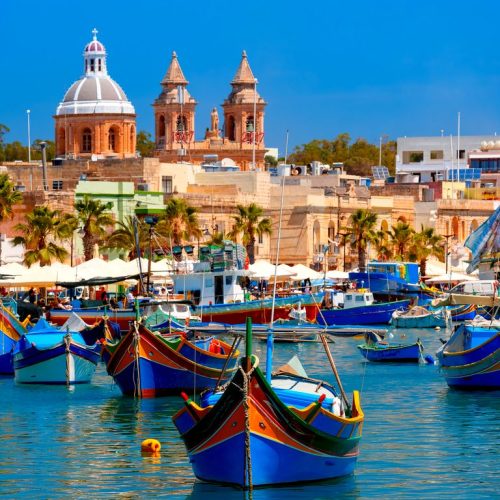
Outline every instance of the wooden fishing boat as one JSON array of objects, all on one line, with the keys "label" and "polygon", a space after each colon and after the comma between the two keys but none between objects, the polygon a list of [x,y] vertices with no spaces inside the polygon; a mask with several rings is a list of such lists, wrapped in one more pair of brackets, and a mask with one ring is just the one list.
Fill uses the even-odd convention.
[{"label": "wooden fishing boat", "polygon": [[135,321],[128,333],[119,340],[106,341],[103,346],[102,357],[106,364],[108,374],[113,377],[123,394],[146,398],[177,393],[181,390],[199,391],[209,388],[214,388],[218,383],[223,383],[233,375],[239,354],[236,348],[237,338],[232,346],[213,338],[207,338],[190,341],[183,335],[166,336],[148,329]]},{"label": "wooden fishing boat", "polygon": [[393,312],[391,323],[397,328],[434,328],[438,327],[442,328],[446,327],[446,309],[442,308],[438,310],[434,311],[429,310],[421,306],[414,306],[406,311],[398,310]]},{"label": "wooden fishing boat", "polygon": [[318,304],[321,304],[323,297],[323,293],[317,294],[302,294],[275,298],[274,313],[272,308],[273,302],[272,298],[259,299],[243,302],[224,303],[220,304],[201,305],[194,307],[193,314],[200,317],[202,321],[217,322],[231,324],[240,324],[245,322],[246,318],[250,317],[254,323],[269,323],[272,319],[289,319],[295,308],[305,308],[307,321],[313,322],[317,319],[317,315],[319,310]]},{"label": "wooden fishing boat", "polygon": [[418,362],[422,355],[423,347],[419,339],[413,344],[391,344],[384,342],[374,333],[365,334],[365,343],[357,346],[358,350],[368,361],[387,362]]},{"label": "wooden fishing boat", "polygon": [[196,477],[202,480],[235,485],[247,489],[255,486],[314,481],[344,476],[353,473],[358,455],[364,417],[360,404],[358,391],[354,391],[352,405],[348,403],[342,390],[345,406],[341,406],[333,393],[330,398],[317,392],[321,386],[320,382],[311,383],[300,377],[293,379],[282,379],[281,391],[273,387],[259,368],[259,359],[251,354],[251,327],[247,333],[246,354],[234,376],[216,403],[205,407],[200,406],[184,395],[185,406],[173,416],[173,420],[185,444]]},{"label": "wooden fishing boat", "polygon": [[135,312],[133,308],[121,309],[114,310],[104,306],[97,306],[99,307],[81,308],[74,308],[70,310],[60,309],[51,309],[49,314],[47,315],[49,320],[56,325],[61,326],[69,319],[72,313],[76,313],[86,324],[93,324],[99,321],[103,318],[108,318],[112,321],[120,326],[120,330],[125,332],[129,330],[130,324],[135,318]]},{"label": "wooden fishing boat", "polygon": [[99,348],[98,344],[88,345],[80,333],[76,332],[64,332],[49,324],[45,319],[41,318],[34,327],[21,337],[15,346],[13,354],[13,363],[16,382],[28,384],[65,384],[69,385],[90,382],[99,360]]},{"label": "wooden fishing boat", "polygon": [[465,388],[500,388],[500,329],[499,325],[483,326],[478,326],[470,324],[460,324],[455,330],[448,341],[438,350],[437,356],[441,371],[450,387]]},{"label": "wooden fishing boat", "polygon": [[360,325],[387,324],[391,321],[393,313],[398,310],[404,310],[408,308],[411,300],[403,300],[391,302],[374,303],[373,293],[365,289],[359,289],[350,291],[344,295],[344,308],[322,309],[317,317],[317,323],[321,325]]}]

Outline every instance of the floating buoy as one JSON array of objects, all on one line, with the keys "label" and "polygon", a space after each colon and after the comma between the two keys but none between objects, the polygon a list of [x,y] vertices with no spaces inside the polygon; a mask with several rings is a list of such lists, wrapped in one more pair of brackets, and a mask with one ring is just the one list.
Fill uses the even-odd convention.
[{"label": "floating buoy", "polygon": [[441,327],[440,326],[436,326],[435,329],[436,331],[440,331],[441,329]]},{"label": "floating buoy", "polygon": [[158,454],[159,453],[161,449],[161,445],[159,441],[155,439],[145,439],[141,444],[141,452],[144,453]]},{"label": "floating buoy", "polygon": [[429,354],[428,354],[424,356],[424,359],[427,364],[434,364],[435,362],[433,357]]}]

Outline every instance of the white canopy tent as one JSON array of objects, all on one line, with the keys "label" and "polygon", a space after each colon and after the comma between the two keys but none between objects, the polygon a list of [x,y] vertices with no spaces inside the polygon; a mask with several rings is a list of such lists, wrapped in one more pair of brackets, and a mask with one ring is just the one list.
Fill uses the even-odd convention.
[{"label": "white canopy tent", "polygon": [[326,278],[329,279],[338,281],[343,280],[347,280],[349,276],[349,273],[347,272],[336,270],[331,270],[326,273]]},{"label": "white canopy tent", "polygon": [[286,269],[290,266],[282,265],[277,267],[273,264],[268,261],[264,260],[260,260],[249,266],[250,276],[254,279],[264,279],[268,280],[276,275],[278,277],[290,277],[294,275],[294,270]]},{"label": "white canopy tent", "polygon": [[324,274],[316,271],[302,264],[297,264],[292,267],[294,274],[293,281],[302,281],[307,279],[312,280],[324,279]]},{"label": "white canopy tent", "polygon": [[473,276],[452,271],[452,272],[433,277],[424,281],[428,284],[431,283],[445,283],[452,282],[471,281],[475,281],[478,279],[477,276]]}]

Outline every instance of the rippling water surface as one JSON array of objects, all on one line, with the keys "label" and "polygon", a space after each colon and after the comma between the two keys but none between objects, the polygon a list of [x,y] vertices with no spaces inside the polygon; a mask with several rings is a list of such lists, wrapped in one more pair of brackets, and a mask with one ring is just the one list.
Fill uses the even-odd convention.
[{"label": "rippling water surface", "polygon": [[[124,398],[100,364],[92,384],[74,387],[32,386],[16,385],[12,378],[0,378],[0,496],[6,498],[144,498],[148,497],[195,498],[245,498],[239,490],[196,482],[183,446],[170,418],[183,402],[177,397],[142,400]],[[252,498],[403,498],[412,497],[499,498],[500,392],[461,392],[449,389],[435,366],[418,364],[378,364],[365,362],[355,347],[359,339],[337,339],[331,348],[346,391],[361,389],[361,400],[366,418],[360,456],[355,474],[343,479],[305,486],[257,489]],[[308,343],[293,345],[280,344],[275,346],[275,366],[284,363],[294,354],[298,354],[309,375],[334,381],[321,344]],[[418,336],[422,339],[426,353],[434,354],[446,332],[408,331],[404,339],[397,330],[393,340],[412,341]],[[161,457],[141,457],[140,443],[147,438],[157,438],[162,444]],[[265,345],[261,343],[254,348],[261,357],[265,358]]]}]

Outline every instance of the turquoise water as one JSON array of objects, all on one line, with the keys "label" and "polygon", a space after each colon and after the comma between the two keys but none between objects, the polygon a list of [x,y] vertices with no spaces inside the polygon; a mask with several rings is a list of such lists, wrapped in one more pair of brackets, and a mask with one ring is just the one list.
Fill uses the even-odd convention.
[{"label": "turquoise water", "polygon": [[[177,397],[142,400],[123,398],[100,364],[92,384],[72,388],[48,386],[17,386],[11,378],[0,378],[0,498],[140,498],[153,497],[188,498],[245,498],[245,494],[231,488],[196,483],[183,446],[169,417],[183,404]],[[361,400],[366,418],[360,456],[355,475],[339,480],[304,486],[259,489],[253,492],[253,498],[318,498],[487,498],[498,497],[500,482],[498,471],[498,453],[500,441],[500,392],[461,392],[449,389],[435,366],[412,364],[378,364],[365,362],[356,349],[359,339],[337,339],[331,348],[346,391],[361,389]],[[334,380],[321,344],[308,343],[293,345],[278,344],[275,348],[275,366],[284,363],[294,354],[298,354],[310,376]],[[403,339],[397,330],[393,341],[412,341],[419,335],[427,353],[434,354],[446,332],[423,331],[409,331]],[[145,438],[157,438],[162,444],[161,456],[157,458],[141,456],[140,445]],[[254,346],[261,358],[265,358],[265,343]]]}]

